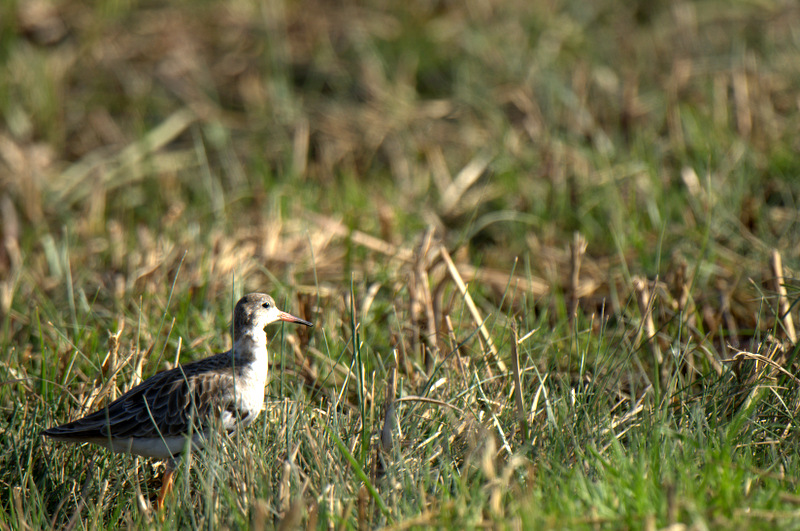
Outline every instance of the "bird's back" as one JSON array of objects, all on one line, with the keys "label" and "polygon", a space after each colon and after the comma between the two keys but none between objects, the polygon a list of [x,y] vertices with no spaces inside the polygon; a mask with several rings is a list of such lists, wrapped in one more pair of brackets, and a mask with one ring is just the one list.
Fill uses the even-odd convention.
[{"label": "bird's back", "polygon": [[137,438],[162,438],[187,435],[193,427],[201,430],[206,428],[214,409],[224,408],[229,397],[222,391],[222,382],[234,378],[233,358],[228,351],[199,361],[179,366],[173,369],[156,374],[124,394],[103,408],[77,420],[45,430],[43,434],[56,440],[75,442],[87,441],[103,444],[103,440]]}]

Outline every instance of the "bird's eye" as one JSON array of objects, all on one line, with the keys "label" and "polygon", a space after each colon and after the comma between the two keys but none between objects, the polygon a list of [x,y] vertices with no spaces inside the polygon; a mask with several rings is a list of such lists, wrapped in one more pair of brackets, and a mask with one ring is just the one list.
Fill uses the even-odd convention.
[{"label": "bird's eye", "polygon": [[268,302],[264,302],[262,305],[263,308],[268,309],[270,308],[270,304]]}]

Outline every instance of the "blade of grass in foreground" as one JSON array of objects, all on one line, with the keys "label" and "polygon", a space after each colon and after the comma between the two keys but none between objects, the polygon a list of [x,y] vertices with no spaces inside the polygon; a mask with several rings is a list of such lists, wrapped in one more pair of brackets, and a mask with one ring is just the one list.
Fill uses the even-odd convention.
[{"label": "blade of grass in foreground", "polygon": [[361,479],[382,512],[393,523],[393,519],[390,514],[388,508],[385,504],[377,491],[370,481],[363,469],[344,443],[334,431],[330,427],[326,425],[327,430],[332,437],[337,447],[351,465],[357,476]]}]

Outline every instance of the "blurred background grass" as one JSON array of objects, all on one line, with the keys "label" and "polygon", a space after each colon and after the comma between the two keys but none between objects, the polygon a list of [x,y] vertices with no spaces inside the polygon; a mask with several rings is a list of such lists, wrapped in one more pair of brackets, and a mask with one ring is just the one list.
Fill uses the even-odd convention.
[{"label": "blurred background grass", "polygon": [[[647,380],[659,372],[652,348],[686,355],[661,372],[664,388],[726,399],[692,382],[725,374],[732,346],[757,351],[766,333],[783,340],[770,255],[780,250],[790,299],[795,300],[800,232],[797,228],[800,169],[800,9],[794,1],[477,1],[347,2],[249,0],[156,2],[11,0],[0,5],[0,308],[6,385],[0,391],[7,419],[6,434],[20,429],[17,401],[26,396],[25,426],[37,429],[81,411],[103,367],[108,331],[122,330],[120,360],[142,360],[146,377],[173,360],[180,340],[192,359],[227,347],[230,308],[237,295],[252,290],[270,291],[288,310],[319,323],[312,336],[290,337],[280,350],[280,387],[271,387],[272,397],[283,396],[298,378],[314,391],[295,398],[325,407],[328,388],[340,393],[360,338],[369,353],[357,362],[378,383],[370,402],[378,401],[395,356],[408,395],[427,394],[436,376],[448,379],[439,399],[466,408],[475,395],[514,430],[515,416],[502,408],[513,394],[511,379],[479,391],[474,384],[510,368],[510,322],[537,336],[520,345],[530,422],[555,423],[559,414],[528,404],[547,386],[530,372],[534,367],[564,384],[550,393],[569,392],[586,375],[629,373],[620,410],[658,412],[664,397],[647,393]],[[513,515],[541,524],[554,514],[597,516],[589,506],[530,515],[511,499],[471,515],[461,504],[473,486],[451,487],[456,505],[431,500],[393,506],[397,517],[442,515],[473,523]],[[440,245],[451,253],[494,337],[501,365],[494,364],[439,254]],[[673,524],[667,499],[655,488],[653,506],[629,509],[622,522],[638,528],[643,514]],[[65,523],[74,512],[57,505],[64,492],[43,498],[28,518]],[[546,449],[517,432],[498,444],[548,470],[535,456]],[[33,457],[5,456],[46,488],[45,471],[35,468],[41,444],[24,440]],[[731,523],[700,502],[686,503],[679,519]],[[29,492],[10,475],[3,499],[6,521],[13,522],[14,492]],[[614,404],[587,398],[596,410],[585,431],[594,434]],[[458,343],[469,367],[461,373],[449,353]],[[358,386],[344,397],[360,408],[366,396]],[[124,365],[122,388],[136,380],[134,367]],[[479,489],[497,484],[485,465]],[[722,512],[735,521],[733,509],[742,499],[733,496]],[[101,502],[97,511],[107,526],[115,520]],[[411,441],[432,437],[436,429],[426,425]],[[567,451],[565,474],[580,484]],[[540,483],[520,480],[532,493]],[[788,353],[779,365],[793,371]],[[71,492],[80,500],[80,480]]]},{"label": "blurred background grass", "polygon": [[[325,216],[394,244],[412,245],[427,226],[474,265],[506,268],[515,257],[531,260],[531,273],[552,281],[565,270],[558,253],[578,230],[589,240],[589,254],[651,276],[663,272],[672,260],[708,258],[715,270],[701,271],[704,286],[722,280],[731,291],[742,283],[741,265],[755,278],[768,248],[795,249],[797,123],[796,10],[791,3],[706,2],[650,3],[475,3],[421,2],[388,9],[370,4],[215,2],[169,4],[46,2],[37,0],[3,7],[2,150],[6,244],[1,261],[6,273],[23,263],[29,274],[61,283],[41,240],[69,244],[76,271],[98,276],[90,284],[119,299],[136,293],[134,276],[157,265],[146,254],[161,244],[156,275],[162,281],[187,248],[192,269],[213,249],[228,246],[281,274],[291,263],[297,279],[309,284],[311,263],[297,255],[307,243],[304,233],[334,232],[315,215]],[[320,256],[316,266],[341,273],[321,277],[338,283],[364,267],[359,256],[323,248],[338,256]],[[190,283],[227,283],[236,257],[213,275],[184,271]],[[614,264],[604,264],[596,282],[618,281]],[[31,288],[18,285],[5,289],[27,299]]]}]

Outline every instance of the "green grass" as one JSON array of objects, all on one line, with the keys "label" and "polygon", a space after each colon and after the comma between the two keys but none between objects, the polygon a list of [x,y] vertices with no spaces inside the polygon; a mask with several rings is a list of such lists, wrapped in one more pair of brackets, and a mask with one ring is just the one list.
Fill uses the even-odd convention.
[{"label": "green grass", "polygon": [[[15,529],[52,527],[335,528],[662,528],[675,523],[698,528],[800,528],[796,351],[781,315],[770,255],[781,252],[789,305],[797,301],[799,176],[797,163],[800,12],[787,2],[556,2],[410,3],[387,8],[375,1],[335,6],[322,2],[94,2],[6,2],[0,9],[0,475],[0,526]],[[162,523],[150,506],[159,486],[160,465],[96,448],[67,446],[40,438],[40,430],[86,413],[93,391],[108,383],[118,393],[159,370],[230,348],[230,309],[241,294],[267,290],[284,309],[316,323],[308,332],[287,326],[270,328],[272,364],[265,411],[255,424],[183,465]],[[475,316],[440,253],[449,252],[480,315]],[[118,373],[103,364],[116,332]],[[588,243],[579,265],[571,253],[578,232]]]}]

